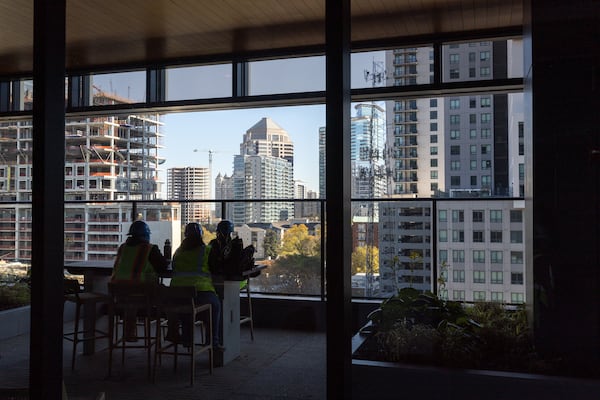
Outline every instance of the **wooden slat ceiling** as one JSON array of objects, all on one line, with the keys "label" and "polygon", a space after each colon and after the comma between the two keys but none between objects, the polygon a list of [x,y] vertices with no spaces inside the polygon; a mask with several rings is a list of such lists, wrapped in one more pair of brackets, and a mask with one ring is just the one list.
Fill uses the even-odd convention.
[{"label": "wooden slat ceiling", "polygon": [[[325,39],[325,0],[71,0],[67,0],[67,69],[91,69],[111,65],[139,64],[148,61],[159,61],[240,54],[306,46],[323,46]],[[352,0],[352,41],[362,41],[522,26],[522,1],[513,0]],[[0,0],[0,76],[27,74],[32,70],[33,38],[33,0]]]}]

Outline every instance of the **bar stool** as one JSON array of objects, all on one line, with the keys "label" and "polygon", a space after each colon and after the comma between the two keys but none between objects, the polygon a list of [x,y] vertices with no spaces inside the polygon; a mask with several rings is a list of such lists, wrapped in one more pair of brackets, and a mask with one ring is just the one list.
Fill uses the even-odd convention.
[{"label": "bar stool", "polygon": [[250,283],[250,279],[246,279],[246,280],[241,282],[246,282],[242,290],[246,290],[248,310],[248,315],[240,315],[240,326],[246,323],[250,323],[250,328],[251,340],[254,341],[253,324],[253,314],[251,296]]},{"label": "bar stool", "polygon": [[109,337],[107,332],[95,328],[92,330],[79,330],[79,321],[81,317],[81,307],[86,306],[95,307],[99,304],[104,303],[108,303],[109,298],[106,294],[91,292],[86,292],[81,289],[81,286],[77,280],[64,278],[64,302],[71,302],[75,304],[75,312],[74,327],[73,331],[69,332],[63,334],[63,338],[73,343],[72,353],[71,368],[74,371],[77,346],[80,343]]},{"label": "bar stool", "polygon": [[[123,281],[113,281],[108,283],[108,288],[110,296],[109,309],[109,345],[108,376],[111,377],[112,367],[112,357],[114,349],[121,349],[122,354],[121,361],[124,366],[126,349],[145,349],[147,354],[147,377],[151,378],[151,353],[154,342],[154,338],[151,332],[151,323],[156,318],[156,314],[153,303],[157,285],[156,283],[150,283]],[[135,338],[127,337],[125,321],[135,321]],[[138,324],[144,328],[141,336],[138,335]],[[119,326],[123,327],[119,338]]]},{"label": "bar stool", "polygon": [[[177,371],[177,356],[190,356],[190,386],[194,386],[195,368],[195,356],[207,350],[209,357],[209,368],[211,375],[213,371],[212,322],[211,304],[195,304],[196,288],[192,286],[179,286],[173,287],[159,286],[157,291],[156,302],[157,318],[155,342],[155,349],[153,373],[153,381],[155,381],[157,365],[162,361],[162,355],[173,355],[174,361],[173,370]],[[174,341],[163,342],[163,320],[189,318],[190,326],[196,327],[203,323],[196,318],[206,312],[208,323],[204,327],[206,331],[203,335],[203,343],[195,343],[195,333],[191,333],[191,342],[184,345]]]}]

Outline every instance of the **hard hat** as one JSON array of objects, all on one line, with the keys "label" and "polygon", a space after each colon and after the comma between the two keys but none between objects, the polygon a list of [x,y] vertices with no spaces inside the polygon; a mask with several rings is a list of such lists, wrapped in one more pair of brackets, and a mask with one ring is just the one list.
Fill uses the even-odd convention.
[{"label": "hard hat", "polygon": [[218,223],[216,230],[217,233],[222,235],[225,237],[227,237],[233,232],[234,226],[232,222],[228,220],[223,220]]},{"label": "hard hat", "polygon": [[184,236],[187,238],[188,237],[197,236],[202,237],[203,235],[203,230],[200,224],[195,222],[191,222],[193,223],[188,223],[185,228]]},{"label": "hard hat", "polygon": [[149,227],[144,221],[138,220],[132,223],[129,229],[128,235],[133,237],[142,238],[143,238],[148,241],[150,240],[150,236],[151,232]]}]

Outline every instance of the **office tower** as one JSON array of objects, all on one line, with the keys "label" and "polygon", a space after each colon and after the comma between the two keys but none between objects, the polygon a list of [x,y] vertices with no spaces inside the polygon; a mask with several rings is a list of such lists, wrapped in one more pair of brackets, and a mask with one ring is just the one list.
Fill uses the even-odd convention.
[{"label": "office tower", "polygon": [[[211,173],[210,168],[200,167],[176,167],[167,169],[167,198],[171,200],[207,200],[211,198]],[[211,205],[206,203],[182,202],[181,207],[181,220],[184,225],[190,222],[210,223],[211,219],[210,211]]]},{"label": "office tower", "polygon": [[[312,202],[295,202],[294,207],[294,218],[320,219],[320,205],[318,201]],[[315,192],[309,189],[303,181],[298,180],[294,182],[295,188],[294,198],[299,199],[318,199],[318,194]]]},{"label": "office tower", "polygon": [[[233,177],[226,174],[222,176],[220,172],[215,179],[215,199],[219,200],[224,199],[232,199],[234,191],[233,190]],[[226,214],[227,215],[223,215],[223,207],[222,203],[218,202],[215,206],[215,218],[220,219],[226,219],[233,220],[233,211],[232,207],[225,206]]]},{"label": "office tower", "polygon": [[[280,199],[293,198],[294,194],[293,167],[293,144],[287,132],[269,118],[262,118],[259,122],[247,130],[240,145],[240,154],[234,156],[233,189],[233,199],[245,200],[258,199]],[[294,217],[294,207],[293,202],[249,202],[245,203],[232,203],[232,219],[235,224],[258,222],[269,222],[285,220]]]},{"label": "office tower", "polygon": [[319,127],[319,189],[319,198],[325,198],[326,192],[326,127]]}]

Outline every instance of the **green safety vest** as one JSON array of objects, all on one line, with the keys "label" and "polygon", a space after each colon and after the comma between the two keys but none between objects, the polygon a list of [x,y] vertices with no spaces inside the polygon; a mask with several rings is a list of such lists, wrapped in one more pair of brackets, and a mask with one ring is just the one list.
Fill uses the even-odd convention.
[{"label": "green safety vest", "polygon": [[135,246],[123,245],[119,248],[112,276],[112,280],[137,282],[157,282],[157,276],[152,265],[149,260],[149,255],[153,245],[149,243],[141,243]]},{"label": "green safety vest", "polygon": [[208,256],[210,252],[210,245],[204,245],[188,250],[182,250],[180,247],[174,254],[172,263],[173,273],[173,277],[170,284],[172,286],[192,286],[196,287],[197,291],[215,292],[208,264]]}]

